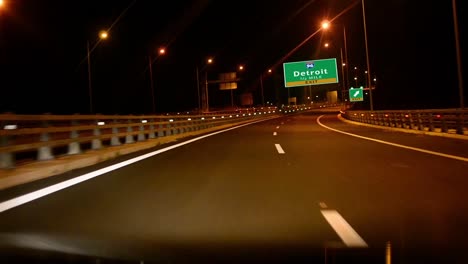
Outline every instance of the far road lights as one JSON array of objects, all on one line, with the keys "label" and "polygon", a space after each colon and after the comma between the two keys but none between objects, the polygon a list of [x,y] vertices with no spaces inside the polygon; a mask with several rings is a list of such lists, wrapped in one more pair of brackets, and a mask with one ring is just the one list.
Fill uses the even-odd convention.
[{"label": "far road lights", "polygon": [[329,46],[329,43],[325,43],[324,46],[326,48],[330,47]]},{"label": "far road lights", "polygon": [[212,58],[208,58],[207,62],[208,64],[212,64],[213,63],[213,59]]},{"label": "far road lights", "polygon": [[327,29],[330,27],[330,23],[328,21],[324,21],[323,23],[322,21],[322,28],[326,30]]},{"label": "far road lights", "polygon": [[159,52],[160,55],[164,55],[166,52],[165,48],[161,48],[160,47]]},{"label": "far road lights", "polygon": [[101,31],[100,31],[99,35],[100,39],[104,39],[104,40],[108,38],[108,32],[103,30]]},{"label": "far road lights", "polygon": [[244,70],[244,66],[242,65],[240,65],[239,68],[240,71]]}]

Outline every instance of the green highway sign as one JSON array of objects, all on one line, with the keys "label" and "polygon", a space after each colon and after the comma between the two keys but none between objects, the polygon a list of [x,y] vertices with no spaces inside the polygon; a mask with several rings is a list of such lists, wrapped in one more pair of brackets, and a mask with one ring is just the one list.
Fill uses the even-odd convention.
[{"label": "green highway sign", "polygon": [[363,94],[363,87],[357,88],[353,88],[352,86],[349,90],[349,94],[350,102],[353,102],[364,101]]},{"label": "green highway sign", "polygon": [[303,86],[325,84],[334,83],[338,83],[338,75],[336,59],[332,58],[330,59],[314,60],[283,63],[285,86],[286,88],[290,87]]}]

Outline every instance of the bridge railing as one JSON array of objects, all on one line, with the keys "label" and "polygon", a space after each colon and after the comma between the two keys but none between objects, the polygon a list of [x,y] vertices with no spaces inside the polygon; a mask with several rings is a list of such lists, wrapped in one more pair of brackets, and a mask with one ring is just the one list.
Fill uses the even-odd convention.
[{"label": "bridge railing", "polygon": [[116,146],[138,142],[205,129],[228,124],[246,121],[280,113],[276,108],[224,114],[200,115],[126,116],[94,115],[28,115],[0,114],[0,169],[13,168],[19,163],[32,160],[37,160],[41,161],[54,159],[57,155],[71,155],[81,153],[85,150],[97,150],[109,146]]},{"label": "bridge railing", "polygon": [[398,128],[399,128],[433,132],[450,133],[454,133],[462,135],[468,133],[468,110],[446,109],[435,109],[431,110],[400,110],[378,111],[342,111],[341,114],[346,119],[363,123]]}]

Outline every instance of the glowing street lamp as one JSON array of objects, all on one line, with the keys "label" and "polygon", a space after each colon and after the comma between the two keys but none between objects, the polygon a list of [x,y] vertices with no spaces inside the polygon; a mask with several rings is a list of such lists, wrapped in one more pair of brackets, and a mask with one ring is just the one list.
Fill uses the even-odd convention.
[{"label": "glowing street lamp", "polygon": [[325,29],[326,30],[330,27],[330,23],[327,21],[323,21],[322,24],[322,29]]},{"label": "glowing street lamp", "polygon": [[325,43],[324,46],[326,48],[330,47],[329,46],[329,43]]},{"label": "glowing street lamp", "polygon": [[164,55],[166,53],[166,49],[164,48],[160,48],[158,52],[159,52],[160,55]]},{"label": "glowing street lamp", "polygon": [[240,71],[244,70],[244,66],[242,65],[240,65],[239,68]]},{"label": "glowing street lamp", "polygon": [[3,8],[5,5],[5,1],[4,0],[0,0],[0,8]]},{"label": "glowing street lamp", "polygon": [[[91,67],[90,54],[91,54],[89,41],[87,41],[87,53],[88,73],[88,79],[89,99],[90,103],[89,101],[90,112],[91,114],[93,113],[93,109],[92,86],[91,71]],[[98,34],[100,40],[106,40],[109,36],[108,32],[104,30],[103,30],[99,32],[99,36]],[[94,51],[94,49],[97,45],[100,42],[98,41],[93,48]]]},{"label": "glowing street lamp", "polygon": [[100,39],[104,40],[108,38],[109,36],[107,31],[102,30],[101,32],[100,30],[99,37]]}]

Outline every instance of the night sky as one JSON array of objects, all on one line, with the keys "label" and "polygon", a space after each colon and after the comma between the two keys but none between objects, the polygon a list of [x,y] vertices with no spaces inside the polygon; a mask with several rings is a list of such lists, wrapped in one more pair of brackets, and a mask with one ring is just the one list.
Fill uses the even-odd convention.
[{"label": "night sky", "polygon": [[[110,1],[93,1],[5,0],[6,7],[0,11],[0,112],[11,112],[25,114],[51,113],[56,114],[89,113],[88,81],[86,55],[86,43],[96,44],[99,30],[109,29],[109,39],[100,42],[91,54],[91,63],[94,112],[106,114],[149,114],[152,108],[148,64],[148,56],[155,57],[160,46],[167,49],[167,55],[157,57],[153,65],[153,71],[157,113],[191,110],[197,108],[196,67],[202,68],[207,57],[214,57],[215,63],[207,68],[210,81],[216,79],[219,73],[235,71],[240,63],[246,67],[239,75],[242,79],[235,93],[237,105],[239,94],[252,91],[256,105],[260,103],[259,77],[274,65],[273,74],[264,77],[265,100],[277,104],[286,103],[287,90],[284,86],[281,59],[311,34],[318,30],[323,19],[331,19],[348,8],[346,12],[334,20],[330,31],[319,33],[289,57],[285,61],[307,60],[333,57],[339,60],[343,39],[343,25],[347,28],[348,66],[359,68],[357,72],[350,68],[349,73],[350,84],[355,84],[353,77],[358,75],[359,85],[364,85],[365,54],[361,4],[351,0],[225,1],[202,0],[186,1],[114,0]],[[367,0],[366,5],[370,58],[372,77],[377,78],[377,87],[374,94],[375,109],[457,108],[459,104],[455,47],[451,0],[416,1],[412,0]],[[219,91],[215,84],[210,89],[210,103],[214,108],[230,105],[229,91]],[[463,64],[467,67],[467,44],[463,40],[466,30],[466,9],[459,5],[459,21]],[[312,97],[324,98],[325,92],[342,86],[337,85],[312,86]],[[290,88],[291,95],[303,98],[305,88]],[[329,49],[322,48],[325,42],[332,43]],[[365,102],[357,107],[368,107]]]}]

